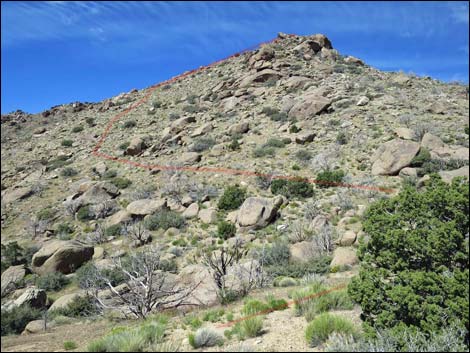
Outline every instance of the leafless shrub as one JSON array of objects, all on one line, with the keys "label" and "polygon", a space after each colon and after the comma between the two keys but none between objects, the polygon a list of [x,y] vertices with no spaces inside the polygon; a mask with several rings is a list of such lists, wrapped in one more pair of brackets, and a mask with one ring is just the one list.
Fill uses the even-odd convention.
[{"label": "leafless shrub", "polygon": [[414,134],[417,140],[417,141],[421,141],[425,134],[433,132],[433,126],[427,123],[416,123],[413,128]]},{"label": "leafless shrub", "polygon": [[102,244],[106,242],[106,233],[105,228],[102,223],[97,223],[95,228],[92,232],[88,233],[85,235],[86,239],[85,241],[90,244],[94,245],[98,244]]},{"label": "leafless shrub", "polygon": [[328,254],[332,252],[334,248],[335,233],[333,228],[328,222],[319,229],[315,231],[311,238],[311,240],[315,248],[319,255]]},{"label": "leafless shrub", "polygon": [[321,214],[321,210],[319,205],[317,201],[309,201],[309,202],[305,204],[303,209],[304,215],[304,219],[307,221],[313,221],[317,216]]},{"label": "leafless shrub", "polygon": [[398,119],[400,123],[400,124],[404,125],[409,128],[416,119],[416,117],[412,114],[402,114],[404,115],[400,115]]},{"label": "leafless shrub", "polygon": [[50,224],[50,220],[47,219],[39,220],[35,217],[33,217],[27,220],[27,230],[31,235],[32,239],[35,239],[45,233],[48,228]]},{"label": "leafless shrub", "polygon": [[64,205],[66,214],[71,216],[73,217],[81,206],[80,202],[79,202],[76,200],[68,200],[63,203]]},{"label": "leafless shrub", "polygon": [[316,172],[333,169],[337,164],[337,159],[339,155],[338,151],[337,146],[333,146],[326,149],[326,151],[320,153],[314,157],[311,161],[311,167],[315,173]]},{"label": "leafless shrub", "polygon": [[310,227],[310,222],[308,222],[304,220],[296,220],[290,224],[290,232],[288,236],[290,242],[292,243],[296,243],[309,240],[313,235],[313,231]]},{"label": "leafless shrub", "polygon": [[151,241],[151,236],[147,229],[144,226],[143,222],[135,221],[124,224],[123,231],[126,236],[127,236],[133,241],[136,246],[141,246]]},{"label": "leafless shrub", "polygon": [[226,299],[230,292],[226,282],[227,276],[229,274],[229,270],[234,266],[239,264],[240,260],[246,256],[247,250],[242,248],[241,242],[237,240],[235,244],[231,248],[223,247],[219,250],[214,250],[204,253],[202,257],[202,262],[208,269],[212,276],[218,291],[218,295],[223,302]]},{"label": "leafless shrub", "polygon": [[346,211],[354,208],[354,204],[348,190],[340,189],[338,189],[336,196],[338,204],[342,211]]},{"label": "leafless shrub", "polygon": [[90,206],[90,211],[96,219],[101,219],[113,214],[117,209],[116,201],[112,200],[108,200],[98,204]]},{"label": "leafless shrub", "polygon": [[[161,259],[161,249],[156,247],[151,247],[130,256],[124,262],[120,257],[114,260],[114,271],[118,271],[124,279],[123,284],[116,286],[107,274],[97,269],[90,272],[84,286],[87,290],[96,300],[101,309],[119,309],[126,315],[130,314],[136,318],[145,319],[151,312],[175,308],[188,304],[187,299],[200,283],[190,286],[184,287],[172,280],[164,270],[164,263]],[[113,299],[109,302],[99,295],[99,291],[103,286],[108,289]]]}]

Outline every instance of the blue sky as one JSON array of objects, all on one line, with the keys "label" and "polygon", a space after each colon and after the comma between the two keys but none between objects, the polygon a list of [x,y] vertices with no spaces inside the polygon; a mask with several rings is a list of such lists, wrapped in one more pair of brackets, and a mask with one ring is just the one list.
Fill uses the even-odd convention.
[{"label": "blue sky", "polygon": [[98,101],[135,88],[144,88],[187,70],[209,63],[276,36],[277,31],[302,35],[325,33],[340,53],[360,57],[369,64],[383,70],[412,72],[448,81],[456,80],[468,82],[469,50],[469,7],[467,2],[87,2],[36,2],[2,1],[1,6],[1,49],[2,53],[1,112],[6,113],[18,108],[34,114],[55,105],[77,101]]}]

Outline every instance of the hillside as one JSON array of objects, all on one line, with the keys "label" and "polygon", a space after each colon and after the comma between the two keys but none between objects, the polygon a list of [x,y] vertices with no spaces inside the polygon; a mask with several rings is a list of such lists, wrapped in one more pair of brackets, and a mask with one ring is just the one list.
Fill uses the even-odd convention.
[{"label": "hillside", "polygon": [[[98,103],[75,103],[60,105],[36,115],[18,111],[1,116],[2,166],[1,174],[2,198],[2,311],[26,303],[39,309],[64,307],[86,292],[78,271],[93,263],[98,269],[112,269],[117,260],[157,247],[171,284],[195,286],[188,298],[191,309],[201,310],[222,304],[204,254],[219,248],[236,249],[240,242],[247,253],[239,265],[246,270],[248,260],[260,262],[259,250],[279,246],[287,255],[289,266],[273,261],[254,293],[259,299],[269,292],[287,300],[293,296],[283,285],[297,291],[310,282],[304,276],[313,272],[321,273],[324,288],[347,283],[359,270],[357,246],[369,238],[362,225],[365,210],[374,202],[398,195],[404,184],[423,189],[436,172],[449,184],[454,176],[469,176],[469,105],[468,86],[440,82],[429,77],[379,71],[356,57],[340,55],[325,35],[302,36],[279,34],[276,40],[165,83],[140,90],[136,89]],[[307,322],[289,309],[268,314],[265,334],[244,343],[260,351],[312,349],[303,340]],[[171,341],[182,341],[181,350],[191,349],[186,339],[192,326],[173,311]],[[22,341],[45,335],[37,327],[32,335],[2,339],[2,350],[30,346]],[[45,290],[37,289],[39,279],[58,272],[65,274],[64,285]],[[359,327],[361,308],[351,304],[337,312]],[[246,274],[227,273],[231,291],[237,291],[247,282]],[[242,316],[243,299],[238,297],[223,312]],[[271,342],[290,324],[299,337]],[[113,310],[106,310],[107,320],[118,315],[111,295],[102,287],[102,299],[113,303]],[[80,317],[73,325],[98,325],[99,338],[103,333],[103,321],[85,324]],[[74,340],[73,328],[54,339]],[[233,338],[228,337],[224,349],[238,347]],[[84,350],[89,338],[76,340]],[[12,242],[18,242],[17,254],[13,252]],[[52,330],[63,330],[57,322]]]}]

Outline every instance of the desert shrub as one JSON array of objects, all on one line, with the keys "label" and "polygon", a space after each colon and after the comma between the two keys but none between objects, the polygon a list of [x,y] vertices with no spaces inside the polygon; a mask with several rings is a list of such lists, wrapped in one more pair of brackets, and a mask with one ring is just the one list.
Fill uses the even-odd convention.
[{"label": "desert shrub", "polygon": [[222,210],[233,210],[239,208],[246,199],[246,189],[243,188],[237,185],[232,185],[234,186],[229,186],[225,189],[218,202],[218,208]]},{"label": "desert shrub", "polygon": [[424,162],[421,166],[418,171],[418,176],[422,176],[426,174],[430,174],[438,172],[442,170],[449,170],[458,169],[464,166],[469,164],[468,160],[463,160],[453,159],[447,160],[435,159],[431,159]]},{"label": "desert shrub", "polygon": [[135,127],[137,124],[135,120],[126,120],[128,121],[124,122],[123,127],[124,128],[128,129],[131,128]]},{"label": "desert shrub", "polygon": [[197,113],[199,111],[199,107],[196,105],[188,105],[184,107],[183,106],[183,111],[189,113]]},{"label": "desert shrub", "polygon": [[77,175],[78,173],[74,168],[70,167],[66,167],[61,171],[61,175],[65,177],[69,177]]},{"label": "desert shrub", "polygon": [[88,125],[90,126],[94,126],[95,124],[95,119],[91,117],[87,117],[85,120]]},{"label": "desert shrub", "polygon": [[307,326],[306,333],[306,340],[312,347],[316,347],[325,342],[332,333],[357,336],[358,335],[352,323],[345,318],[327,313],[325,313],[318,316]]},{"label": "desert shrub", "polygon": [[73,341],[64,341],[63,346],[65,350],[72,350],[77,348],[77,344]]},{"label": "desert shrub", "polygon": [[130,143],[131,142],[125,141],[127,142],[124,142],[119,145],[119,149],[124,150],[125,150],[129,147]]},{"label": "desert shrub", "polygon": [[232,137],[230,144],[229,143],[228,148],[232,151],[239,150],[240,148],[240,143],[238,142],[238,138],[234,136],[235,137]]},{"label": "desert shrub", "polygon": [[176,120],[180,118],[180,115],[176,113],[172,112],[174,113],[170,113],[168,117],[170,121],[171,120]]},{"label": "desert shrub", "polygon": [[41,318],[41,312],[37,309],[31,307],[27,305],[22,305],[8,310],[1,309],[1,336],[12,334],[17,334],[21,333],[29,322]]},{"label": "desert shrub", "polygon": [[420,167],[425,163],[430,161],[431,159],[431,155],[428,149],[424,148],[421,148],[419,152],[412,160],[410,164],[411,167]]},{"label": "desert shrub", "polygon": [[61,146],[66,147],[71,147],[73,143],[73,141],[69,139],[63,139],[61,142]]},{"label": "desert shrub", "polygon": [[196,139],[190,148],[190,151],[195,152],[202,152],[211,148],[216,144],[216,142],[213,138],[207,137],[202,137],[197,139]]},{"label": "desert shrub", "polygon": [[470,131],[470,129],[468,125],[464,128],[464,130],[465,134],[469,135]]},{"label": "desert shrub", "polygon": [[310,160],[312,157],[312,153],[307,150],[299,150],[295,153],[294,157],[299,160],[304,162]]},{"label": "desert shrub", "polygon": [[267,114],[265,115],[269,116],[272,121],[284,121],[288,120],[288,116],[285,112],[281,112],[277,109],[270,107],[265,107],[262,109],[262,113]]},{"label": "desert shrub", "polygon": [[321,188],[325,188],[337,186],[342,182],[345,175],[344,171],[340,170],[325,170],[317,174],[315,183]]},{"label": "desert shrub", "polygon": [[207,322],[212,322],[212,323],[220,321],[224,314],[225,314],[225,310],[223,309],[213,309],[205,312],[202,318],[203,321]]},{"label": "desert shrub", "polygon": [[87,221],[93,219],[92,213],[89,207],[90,206],[84,206],[80,208],[76,214],[78,220],[83,221]]},{"label": "desert shrub", "polygon": [[358,339],[350,335],[343,335],[334,333],[330,336],[325,350],[328,352],[468,352],[468,346],[465,342],[465,329],[456,325],[441,328],[443,330],[433,331],[429,336],[420,331],[402,331],[398,334],[390,330],[382,330],[376,333],[374,338],[362,337]]},{"label": "desert shrub", "polygon": [[314,196],[314,189],[312,184],[306,179],[299,177],[295,177],[297,178],[287,180],[285,179],[276,179],[272,181],[271,186],[271,192],[274,194],[279,194],[284,196],[287,198],[306,198]]},{"label": "desert shrub", "polygon": [[265,144],[264,146],[268,147],[281,148],[285,147],[285,141],[277,138],[270,138]]},{"label": "desert shrub", "polygon": [[126,178],[120,177],[115,177],[109,180],[114,185],[120,189],[124,189],[131,185],[132,183],[132,181]]},{"label": "desert shrub", "polygon": [[98,309],[96,304],[94,300],[91,296],[77,296],[73,301],[69,303],[66,307],[54,309],[51,313],[52,317],[56,316],[77,317],[86,317],[94,315],[98,313]]},{"label": "desert shrub", "polygon": [[68,156],[64,155],[61,155],[47,162],[46,172],[47,171],[51,171],[65,166],[71,163]]},{"label": "desert shrub", "polygon": [[307,301],[302,303],[304,306],[305,311],[304,315],[308,321],[312,320],[317,314],[325,312],[332,310],[351,310],[353,307],[353,302],[349,297],[346,290],[340,290],[338,291],[334,291],[314,297],[310,297]]},{"label": "desert shrub", "polygon": [[[147,320],[139,326],[130,328],[124,327],[118,327],[111,331],[111,333],[101,339],[91,342],[86,349],[90,352],[132,352],[155,351],[166,351],[161,344],[163,343],[167,324],[167,320],[162,320],[160,318]],[[169,349],[167,351],[173,351],[175,350]]]},{"label": "desert shrub", "polygon": [[186,315],[183,320],[184,324],[189,326],[193,329],[197,329],[201,327],[202,326],[202,322],[197,316],[193,315]]},{"label": "desert shrub", "polygon": [[244,338],[245,337],[253,338],[258,336],[261,335],[263,328],[263,317],[259,316],[255,316],[253,317],[249,317],[245,319],[240,323]]},{"label": "desert shrub", "polygon": [[41,209],[41,210],[37,212],[36,216],[37,220],[49,220],[54,217],[54,212],[51,208],[47,207],[48,208]]},{"label": "desert shrub", "polygon": [[302,130],[295,125],[291,125],[293,126],[290,126],[289,131],[291,133],[297,133]]},{"label": "desert shrub", "polygon": [[203,347],[212,347],[217,345],[221,345],[223,342],[223,337],[217,332],[211,329],[207,328],[200,328],[193,334],[191,333],[188,337],[189,342],[192,347],[196,349]]},{"label": "desert shrub", "polygon": [[60,272],[52,272],[39,277],[36,280],[36,286],[47,291],[57,291],[61,289],[66,285],[69,283],[69,279],[62,273]]},{"label": "desert shrub", "polygon": [[294,286],[298,285],[299,281],[291,277],[281,276],[276,278],[275,279],[273,282],[273,286],[276,287],[287,287]]},{"label": "desert shrub", "polygon": [[331,257],[327,256],[319,256],[307,262],[294,262],[290,263],[267,266],[265,268],[266,273],[273,278],[281,276],[299,278],[311,273],[324,274],[329,272],[329,266],[331,262]]},{"label": "desert shrub", "polygon": [[276,153],[276,148],[272,147],[267,147],[263,145],[263,146],[258,147],[253,150],[253,157],[258,158],[265,157],[267,156],[274,157]]},{"label": "desert shrub", "polygon": [[[98,270],[93,263],[89,262],[79,268],[75,273],[74,281],[77,283],[78,287],[84,289],[88,288],[90,281],[94,281],[95,276]],[[110,282],[114,287],[124,282],[126,278],[124,272],[116,268],[110,268],[101,270],[101,274],[110,281]],[[97,287],[102,288],[106,288],[106,284],[103,282],[97,285]],[[126,259],[123,260],[124,266],[126,263]]]},{"label": "desert shrub", "polygon": [[218,223],[217,228],[217,233],[219,237],[226,240],[227,239],[236,235],[236,227],[233,223],[225,221],[222,221]]},{"label": "desert shrub", "polygon": [[73,233],[74,229],[73,228],[69,223],[65,222],[58,224],[58,225],[56,229],[56,233],[61,234],[69,234]]},{"label": "desert shrub", "polygon": [[72,131],[73,133],[77,133],[83,131],[83,126],[79,125],[74,127],[73,126]]},{"label": "desert shrub", "polygon": [[336,143],[340,145],[344,145],[348,143],[348,137],[346,133],[344,132],[339,132],[336,137]]},{"label": "desert shrub", "polygon": [[369,241],[360,246],[358,256],[362,263],[359,275],[352,280],[349,287],[349,293],[353,300],[361,305],[367,331],[392,328],[398,332],[405,329],[421,330],[425,335],[437,331],[455,321],[461,322],[468,330],[469,282],[468,254],[469,198],[469,187],[467,179],[454,179],[451,185],[445,184],[437,175],[432,175],[428,185],[421,192],[408,186],[395,197],[381,200],[373,204],[365,214],[363,224],[364,230],[369,236]]},{"label": "desert shrub", "polygon": [[170,228],[175,228],[179,229],[185,227],[185,220],[178,212],[166,210],[162,210],[150,216],[144,221],[144,225],[147,229],[152,231],[154,230],[161,229],[166,230]]},{"label": "desert shrub", "polygon": [[263,257],[263,262],[265,266],[282,265],[288,263],[290,258],[290,251],[289,246],[286,242],[277,241],[270,245],[265,247],[261,250],[262,252],[258,257]]}]

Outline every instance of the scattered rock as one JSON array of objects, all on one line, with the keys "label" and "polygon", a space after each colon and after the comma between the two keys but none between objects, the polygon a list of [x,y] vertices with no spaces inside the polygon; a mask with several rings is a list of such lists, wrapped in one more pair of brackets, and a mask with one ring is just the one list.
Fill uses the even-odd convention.
[{"label": "scattered rock", "polygon": [[16,289],[18,285],[19,285],[26,275],[27,271],[24,265],[18,265],[16,266],[11,266],[7,268],[1,275],[1,296],[3,297],[11,292]]},{"label": "scattered rock", "polygon": [[356,251],[354,248],[348,247],[339,247],[334,250],[333,255],[333,259],[330,265],[331,267],[340,266],[352,266],[358,263],[358,259],[356,255]]},{"label": "scattered rock", "polygon": [[128,213],[132,215],[143,216],[153,214],[167,207],[167,199],[142,199],[131,202],[126,209]]},{"label": "scattered rock", "polygon": [[339,245],[342,246],[351,246],[356,240],[357,236],[355,232],[351,230],[346,230],[342,235],[339,241]]},{"label": "scattered rock", "polygon": [[237,220],[238,225],[242,228],[249,229],[247,228],[257,229],[265,227],[276,218],[279,209],[285,200],[280,196],[271,199],[259,197],[250,197],[246,199],[238,211]]},{"label": "scattered rock", "polygon": [[304,241],[290,245],[289,249],[290,251],[292,261],[297,262],[307,262],[314,258],[317,254],[314,246],[311,242],[307,241]]},{"label": "scattered rock", "polygon": [[66,274],[73,272],[81,266],[85,262],[91,259],[94,253],[94,247],[75,240],[66,241],[58,240],[52,240],[45,243],[40,250],[33,255],[32,262],[32,268],[33,272],[43,275],[48,273],[59,272]]},{"label": "scattered rock", "polygon": [[443,180],[447,183],[451,183],[454,178],[457,177],[465,177],[469,178],[469,166],[467,165],[455,170],[447,171],[440,171],[439,174]]},{"label": "scattered rock", "polygon": [[230,126],[227,131],[229,135],[243,134],[249,131],[249,123],[245,122],[241,122],[243,123],[238,123]]},{"label": "scattered rock", "polygon": [[397,136],[398,137],[405,140],[414,140],[415,138],[415,134],[413,130],[408,128],[398,128],[394,131]]},{"label": "scattered rock", "polygon": [[198,203],[192,203],[192,204],[188,206],[188,207],[182,214],[183,217],[187,219],[191,219],[197,217],[197,216],[199,212],[199,207]]},{"label": "scattered rock", "polygon": [[356,104],[358,106],[364,106],[368,104],[370,100],[369,99],[368,97],[364,96],[362,96]]},{"label": "scattered rock", "polygon": [[303,131],[305,132],[298,133],[295,137],[295,142],[299,144],[303,144],[308,143],[313,141],[315,137],[315,133],[311,131]]},{"label": "scattered rock", "polygon": [[201,209],[198,214],[199,219],[204,223],[208,224],[212,224],[216,222],[217,220],[217,211],[214,209]]},{"label": "scattered rock", "polygon": [[294,105],[290,110],[288,114],[290,119],[294,119],[303,120],[308,119],[314,116],[319,114],[325,110],[330,106],[331,102],[328,98],[324,97],[314,94],[308,94],[310,95],[305,95],[300,98],[299,102]]},{"label": "scattered rock", "polygon": [[395,175],[403,168],[409,165],[420,149],[420,145],[415,142],[396,139],[388,142],[380,146],[372,159],[373,163],[372,168],[372,174],[377,175]]}]

